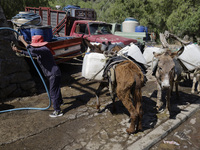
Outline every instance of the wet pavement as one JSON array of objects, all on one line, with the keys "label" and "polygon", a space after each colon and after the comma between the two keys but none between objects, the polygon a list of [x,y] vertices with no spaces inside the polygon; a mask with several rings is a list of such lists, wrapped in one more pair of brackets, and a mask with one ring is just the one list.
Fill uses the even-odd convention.
[{"label": "wet pavement", "polygon": [[200,148],[200,126],[200,110],[197,110],[196,112],[183,123],[175,130],[169,134],[169,135],[153,146],[150,150],[185,150],[199,150]]},{"label": "wet pavement", "polygon": [[[143,108],[144,112],[143,119],[143,127],[144,131],[134,134],[128,135],[126,132],[126,128],[130,126],[129,118],[129,114],[120,101],[116,101],[117,111],[112,113],[112,102],[108,90],[104,89],[100,98],[101,102],[101,112],[97,112],[95,104],[96,99],[94,93],[98,85],[98,83],[94,81],[88,81],[80,77],[81,66],[62,65],[62,88],[61,88],[65,105],[61,107],[64,113],[63,117],[54,118],[50,118],[49,114],[53,111],[52,106],[50,109],[42,111],[36,110],[30,110],[14,111],[0,114],[1,121],[0,124],[0,150],[9,150],[13,149],[18,150],[24,149],[29,150],[37,149],[46,150],[73,150],[77,149],[86,150],[131,150],[148,149],[152,147],[152,149],[159,149],[159,145],[162,145],[162,139],[187,120],[193,123],[199,119],[197,119],[192,121],[188,119],[191,115],[199,109],[200,100],[198,95],[190,95],[190,87],[184,86],[179,86],[181,101],[177,102],[175,94],[173,92],[172,101],[172,111],[173,111],[171,119],[168,119],[168,115],[164,112],[157,114],[155,109],[156,89],[155,79],[150,76],[146,86],[142,88],[143,94]],[[44,90],[38,94],[33,96],[13,99],[0,106],[0,110],[7,108],[32,107],[37,107],[44,108],[48,106],[48,97]],[[175,139],[167,137],[166,141]],[[186,130],[184,133],[182,129],[183,134],[190,133]],[[73,69],[77,71],[68,71]],[[161,140],[161,143],[155,144]],[[177,143],[182,144],[178,140]]]}]

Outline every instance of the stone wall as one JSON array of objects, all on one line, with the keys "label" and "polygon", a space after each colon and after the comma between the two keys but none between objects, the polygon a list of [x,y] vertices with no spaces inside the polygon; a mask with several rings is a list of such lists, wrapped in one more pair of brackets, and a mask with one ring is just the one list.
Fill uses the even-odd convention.
[{"label": "stone wall", "polygon": [[[32,95],[36,92],[36,85],[29,71],[30,69],[27,63],[23,57],[18,57],[12,50],[11,45],[11,41],[13,40],[17,41],[15,39],[14,33],[8,30],[0,30],[0,98],[1,102],[5,102],[7,98],[16,97],[21,97],[25,96]],[[1,6],[0,7],[0,27],[8,27],[8,23],[7,22]]]}]

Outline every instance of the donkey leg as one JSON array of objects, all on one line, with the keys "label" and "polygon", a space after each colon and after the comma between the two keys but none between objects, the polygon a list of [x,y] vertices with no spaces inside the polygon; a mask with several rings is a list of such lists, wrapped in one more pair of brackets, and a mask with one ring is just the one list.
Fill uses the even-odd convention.
[{"label": "donkey leg", "polygon": [[197,81],[198,79],[197,83],[198,81],[197,88],[197,92],[199,95],[200,91],[200,74],[197,75]]},{"label": "donkey leg", "polygon": [[138,114],[134,106],[133,105],[132,101],[130,97],[130,90],[126,91],[120,91],[117,95],[122,102],[123,104],[130,114],[131,123],[129,128],[126,129],[126,131],[129,135],[130,134],[135,132],[135,125],[136,121],[138,118]]},{"label": "donkey leg", "polygon": [[176,93],[176,98],[179,103],[180,101],[180,97],[178,87],[179,84],[177,80],[175,83]]},{"label": "donkey leg", "polygon": [[194,72],[193,82],[191,92],[192,93],[196,92],[195,91],[195,85],[197,81],[197,76]]},{"label": "donkey leg", "polygon": [[99,112],[100,110],[100,104],[99,97],[103,88],[105,88],[107,85],[108,84],[104,82],[100,82],[99,86],[95,93],[96,95],[96,106],[98,110]]},{"label": "donkey leg", "polygon": [[163,102],[161,101],[162,95],[162,91],[161,87],[157,82],[157,100],[156,107],[157,111],[160,111],[161,106],[162,108]]},{"label": "donkey leg", "polygon": [[109,84],[109,90],[113,104],[112,102],[113,106],[113,108],[112,108],[114,113],[115,112],[116,112],[115,100],[116,96],[116,92],[114,91],[116,91],[116,87],[115,76],[114,70],[112,67],[108,72],[108,76],[109,76],[108,80]]},{"label": "donkey leg", "polygon": [[136,103],[136,108],[138,115],[139,113],[138,120],[136,130],[137,131],[141,131],[142,129],[142,119],[143,115],[142,104],[142,96],[141,89],[139,89],[135,91],[135,94],[134,99]]},{"label": "donkey leg", "polygon": [[170,102],[171,96],[171,89],[168,89],[167,94],[166,102],[166,106],[167,110],[166,108],[167,114],[169,114],[170,116],[171,108]]},{"label": "donkey leg", "polygon": [[200,81],[198,81],[197,91],[199,91],[196,93],[200,94]]},{"label": "donkey leg", "polygon": [[112,98],[112,110],[115,114],[116,111],[116,107],[115,102],[116,95],[112,95],[114,96],[110,98]]}]

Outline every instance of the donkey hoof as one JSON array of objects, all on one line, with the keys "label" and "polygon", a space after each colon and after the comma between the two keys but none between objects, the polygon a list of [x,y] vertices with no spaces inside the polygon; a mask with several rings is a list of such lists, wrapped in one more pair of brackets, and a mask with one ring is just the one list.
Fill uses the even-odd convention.
[{"label": "donkey hoof", "polygon": [[153,107],[156,109],[157,113],[160,113],[164,111],[164,109],[160,107],[156,106],[157,107]]},{"label": "donkey hoof", "polygon": [[99,111],[100,109],[100,105],[96,105],[96,107]]},{"label": "donkey hoof", "polygon": [[192,91],[190,92],[193,94],[196,92]]},{"label": "donkey hoof", "polygon": [[158,112],[160,108],[157,106],[155,107],[154,107]]},{"label": "donkey hoof", "polygon": [[128,134],[131,134],[135,132],[135,130],[131,128],[127,128],[126,131]]},{"label": "donkey hoof", "polygon": [[137,131],[143,131],[142,125],[139,125]]}]

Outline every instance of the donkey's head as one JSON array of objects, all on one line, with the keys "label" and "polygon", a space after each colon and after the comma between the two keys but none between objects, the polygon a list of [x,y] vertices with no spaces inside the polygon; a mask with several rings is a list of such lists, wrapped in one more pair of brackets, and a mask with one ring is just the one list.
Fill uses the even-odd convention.
[{"label": "donkey's head", "polygon": [[154,58],[155,56],[158,60],[157,68],[155,76],[156,76],[157,80],[161,87],[162,88],[170,88],[170,86],[174,79],[175,65],[174,60],[173,62],[173,57],[177,55],[177,53],[171,53],[170,49],[169,51],[168,49],[167,51],[161,54],[154,53]]}]

